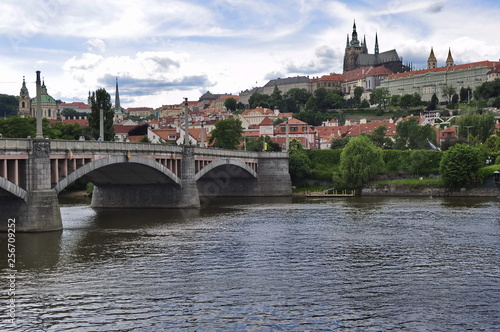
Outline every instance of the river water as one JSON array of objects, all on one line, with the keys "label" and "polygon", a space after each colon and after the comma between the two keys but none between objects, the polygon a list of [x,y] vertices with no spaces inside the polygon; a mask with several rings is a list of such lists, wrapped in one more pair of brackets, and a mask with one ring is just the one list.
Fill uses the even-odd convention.
[{"label": "river water", "polygon": [[[134,210],[96,211],[84,204],[62,204],[64,231],[40,234],[16,234],[16,326],[6,319],[8,298],[5,281],[1,294],[2,314],[0,330],[25,331],[397,331],[500,331],[500,199],[362,198],[331,199],[286,198],[274,199],[222,199],[201,210]],[[2,249],[2,279],[6,280],[7,252]],[[1,248],[7,248],[7,235],[0,234]]]}]

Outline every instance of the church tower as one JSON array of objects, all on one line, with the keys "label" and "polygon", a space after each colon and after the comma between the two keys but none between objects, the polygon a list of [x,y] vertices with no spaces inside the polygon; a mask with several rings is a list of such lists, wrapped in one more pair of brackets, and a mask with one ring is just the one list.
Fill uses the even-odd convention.
[{"label": "church tower", "polygon": [[373,53],[377,56],[379,53],[378,37],[378,35],[376,32],[375,41],[375,48],[374,52],[376,53]]},{"label": "church tower", "polygon": [[367,54],[366,43],[360,43],[356,29],[356,24],[354,20],[352,35],[350,43],[349,41],[349,37],[347,38],[347,42],[345,51],[343,71],[346,72],[357,68],[357,59],[359,54]]},{"label": "church tower", "polygon": [[449,48],[449,50],[446,62],[446,67],[454,66],[454,62],[453,58],[451,54],[451,48]]},{"label": "church tower", "polygon": [[20,91],[18,115],[22,117],[26,117],[31,116],[31,106],[29,94],[27,87],[26,86],[25,79],[23,76],[23,81],[22,86]]},{"label": "church tower", "polygon": [[433,69],[437,68],[437,60],[434,54],[433,49],[431,46],[431,51],[428,60],[428,69]]}]

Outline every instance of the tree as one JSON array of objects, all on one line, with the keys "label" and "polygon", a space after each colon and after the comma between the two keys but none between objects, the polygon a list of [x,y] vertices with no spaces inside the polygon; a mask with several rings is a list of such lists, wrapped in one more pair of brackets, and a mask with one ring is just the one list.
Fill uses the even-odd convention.
[{"label": "tree", "polygon": [[278,108],[278,109],[282,109],[283,100],[283,96],[280,94],[282,93],[281,90],[280,91],[276,85],[271,95],[269,97],[269,108],[273,109]]},{"label": "tree", "polygon": [[428,141],[432,142],[435,146],[436,142],[436,133],[434,129],[428,124],[424,126],[419,125],[418,121],[414,116],[408,120],[404,121],[400,121],[397,125],[396,130],[396,138],[395,149],[405,150],[406,149],[414,150],[419,149],[428,149]]},{"label": "tree", "polygon": [[393,107],[397,107],[400,106],[401,96],[399,95],[392,95],[390,99],[389,105]]},{"label": "tree", "polygon": [[247,140],[246,147],[247,151],[255,151],[260,152],[258,151],[278,152],[282,151],[281,147],[280,147],[279,143],[274,142],[270,137],[266,135],[267,136],[262,136],[258,139],[252,139],[248,141]]},{"label": "tree", "polygon": [[460,92],[460,102],[463,103],[468,103],[472,97],[472,91],[470,87],[467,88],[461,87]]},{"label": "tree", "polygon": [[346,146],[349,141],[349,137],[345,137],[343,138],[333,138],[331,142],[330,148],[333,149],[342,149]]},{"label": "tree", "polygon": [[215,123],[215,128],[212,130],[210,139],[209,140],[209,144],[213,144],[214,147],[229,149],[237,149],[238,145],[239,145],[242,138],[243,129],[241,120],[233,118],[231,119],[221,120]]},{"label": "tree", "polygon": [[355,105],[358,106],[361,104],[361,97],[364,91],[363,87],[358,86],[354,88],[354,97],[353,97]]},{"label": "tree", "polygon": [[495,98],[500,96],[500,79],[495,79],[494,81],[486,82],[479,86],[474,90],[474,95],[475,99],[480,100],[487,100],[491,98]]},{"label": "tree", "polygon": [[446,85],[442,87],[441,92],[442,92],[442,96],[447,99],[447,103],[450,104],[453,96],[456,92],[456,90],[453,86],[449,85]]},{"label": "tree", "polygon": [[293,115],[294,118],[298,119],[307,123],[313,126],[318,126],[322,125],[323,117],[322,113],[311,110],[303,110],[298,113],[294,114]]},{"label": "tree", "polygon": [[138,125],[134,127],[128,131],[128,136],[142,136],[147,135],[148,131],[149,124],[145,123],[146,124]]},{"label": "tree", "polygon": [[481,114],[474,110],[469,110],[465,111],[463,115],[457,118],[455,123],[459,128],[458,132],[458,136],[462,138],[468,138],[469,134],[475,137],[483,144],[490,136],[494,134],[495,128],[495,118],[494,113],[490,112],[484,112]]},{"label": "tree", "polygon": [[232,112],[236,111],[237,107],[237,100],[231,97],[229,98],[227,98],[224,103],[224,107],[226,107],[226,109],[231,111]]},{"label": "tree", "polygon": [[339,187],[347,189],[359,189],[373,177],[373,176],[382,171],[384,164],[382,157],[382,150],[374,145],[367,136],[362,135],[362,136],[353,137],[342,151],[340,158],[340,165],[339,167],[340,173],[338,177],[334,176],[334,180],[338,185]]},{"label": "tree", "polygon": [[289,145],[289,171],[291,179],[294,184],[310,175],[312,173],[312,169],[311,162],[307,154],[303,148],[301,142],[294,138],[290,140]]},{"label": "tree", "polygon": [[97,139],[100,133],[100,109],[103,108],[104,120],[104,135],[103,139],[106,141],[110,141],[114,140],[114,127],[113,129],[114,112],[111,107],[111,99],[109,95],[104,88],[101,88],[92,93],[91,100],[91,112],[88,120],[91,131],[92,138]]},{"label": "tree", "polygon": [[12,95],[0,94],[0,117],[4,118],[17,115],[18,111],[19,104],[18,97]]},{"label": "tree", "polygon": [[420,106],[422,104],[422,100],[420,94],[419,95],[416,91],[412,96],[411,102],[411,106],[415,106],[413,107]]},{"label": "tree", "polygon": [[439,104],[439,100],[436,94],[434,93],[431,98],[431,100],[428,107],[427,106],[427,110],[434,110],[436,109],[438,104]]},{"label": "tree", "polygon": [[411,106],[412,102],[412,95],[408,94],[406,94],[402,96],[400,102],[400,107],[406,109]]},{"label": "tree", "polygon": [[480,149],[466,144],[457,144],[445,152],[443,154],[440,164],[440,173],[446,188],[453,191],[459,190],[460,188],[467,187],[475,180],[477,171],[483,166],[485,158],[484,154],[482,153]]},{"label": "tree", "polygon": [[371,105],[375,105],[375,104],[385,109],[390,96],[389,90],[386,88],[378,88],[373,90],[370,94],[370,103]]},{"label": "tree", "polygon": [[369,137],[376,147],[383,148],[387,145],[389,144],[390,138],[386,137],[387,127],[386,125],[381,125],[377,127],[376,127],[373,132]]},{"label": "tree", "polygon": [[249,99],[249,106],[252,110],[253,109],[257,107],[269,108],[269,95],[265,94],[257,93],[257,92],[253,94],[252,94]]}]

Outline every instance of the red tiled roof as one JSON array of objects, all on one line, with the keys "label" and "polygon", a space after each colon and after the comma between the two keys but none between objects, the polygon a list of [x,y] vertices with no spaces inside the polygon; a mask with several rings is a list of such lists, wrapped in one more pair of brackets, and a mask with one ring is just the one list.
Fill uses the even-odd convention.
[{"label": "red tiled roof", "polygon": [[387,79],[394,79],[411,77],[415,75],[421,75],[429,72],[433,72],[454,71],[459,70],[470,69],[476,67],[484,67],[495,68],[496,66],[500,66],[500,62],[484,61],[469,63],[457,65],[446,67],[441,67],[430,69],[426,69],[407,72],[394,74],[388,76]]},{"label": "red tiled roof", "polygon": [[87,119],[65,119],[67,120],[62,120],[62,123],[65,124],[79,124],[81,126],[85,126],[86,128],[89,124]]},{"label": "red tiled roof", "polygon": [[323,75],[322,77],[314,78],[310,81],[316,82],[321,81],[342,81],[344,77],[343,74],[340,74],[332,73],[328,75]]},{"label": "red tiled roof", "polygon": [[176,135],[176,137],[178,136],[175,128],[170,128],[166,129],[153,129],[152,131],[156,134],[161,138],[167,141],[169,140],[169,135]]},{"label": "red tiled roof", "polygon": [[355,80],[361,79],[372,76],[387,76],[393,74],[393,72],[389,69],[385,67],[381,66],[377,67],[373,67],[369,66],[370,67],[364,67],[345,72],[344,75],[344,82],[347,82]]},{"label": "red tiled roof", "polygon": [[259,125],[260,126],[273,126],[274,124],[272,120],[268,117],[266,116],[261,122]]}]

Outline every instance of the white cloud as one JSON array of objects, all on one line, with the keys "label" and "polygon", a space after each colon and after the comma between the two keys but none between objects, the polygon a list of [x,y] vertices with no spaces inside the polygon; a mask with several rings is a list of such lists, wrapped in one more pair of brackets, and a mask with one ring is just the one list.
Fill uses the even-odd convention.
[{"label": "white cloud", "polygon": [[341,72],[346,35],[351,33],[354,17],[361,37],[366,36],[369,51],[373,51],[375,35],[377,31],[381,52],[395,48],[405,60],[424,66],[432,45],[439,60],[444,62],[449,46],[457,63],[499,59],[500,45],[496,42],[499,28],[500,5],[496,2],[438,1],[425,0],[380,2],[367,1],[355,2],[344,0],[257,0],[250,2],[242,0],[171,0],[167,1],[97,0],[44,0],[3,0],[0,12],[0,38],[4,43],[0,53],[0,61],[10,69],[3,72],[5,82],[19,82],[19,84],[0,84],[0,93],[18,94],[23,74],[30,78],[36,70],[41,70],[54,97],[86,99],[88,91],[103,87],[114,90],[114,77],[123,78],[125,106],[159,106],[163,104],[180,102],[184,96],[195,100],[207,89],[215,93],[235,93],[257,85],[264,85],[270,79],[292,75],[320,75],[332,72]]},{"label": "white cloud", "polygon": [[106,46],[105,42],[101,39],[95,38],[91,38],[93,39],[90,39],[86,42],[88,51],[92,53],[94,52],[97,53],[101,53],[105,51],[106,50]]}]

